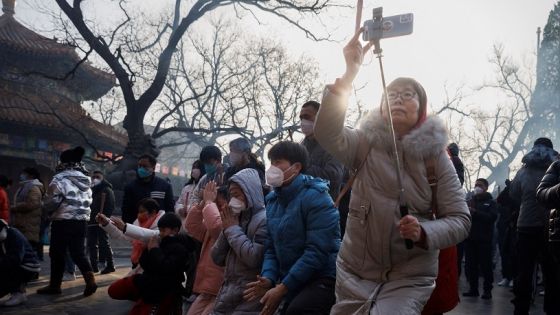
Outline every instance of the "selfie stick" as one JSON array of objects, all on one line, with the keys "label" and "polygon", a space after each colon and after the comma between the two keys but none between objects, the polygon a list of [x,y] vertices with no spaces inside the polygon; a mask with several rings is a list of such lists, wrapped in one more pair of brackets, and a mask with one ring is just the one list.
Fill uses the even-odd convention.
[{"label": "selfie stick", "polygon": [[[399,205],[401,218],[409,214],[408,207],[404,199],[404,188],[402,180],[401,165],[396,136],[394,129],[393,119],[387,96],[388,94],[384,72],[384,69],[382,59],[382,50],[380,46],[380,40],[382,36],[382,8],[374,8],[374,14],[373,18],[374,22],[378,27],[374,30],[375,34],[374,38],[374,54],[376,54],[379,64],[383,89],[384,94],[383,98],[383,102],[389,118],[389,128],[392,139],[393,148],[393,152],[396,164],[396,169],[399,192]],[[405,239],[405,244],[407,249],[413,249],[413,242],[409,239]],[[361,8],[359,6],[357,11],[361,12]]]}]

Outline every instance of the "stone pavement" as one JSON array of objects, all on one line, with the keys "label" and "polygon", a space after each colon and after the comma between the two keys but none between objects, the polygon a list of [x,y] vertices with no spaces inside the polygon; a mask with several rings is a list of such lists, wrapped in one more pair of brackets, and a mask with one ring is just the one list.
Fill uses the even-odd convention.
[{"label": "stone pavement", "polygon": [[[99,288],[94,295],[86,298],[82,296],[84,285],[83,279],[79,276],[75,281],[63,282],[63,294],[58,296],[42,296],[35,293],[36,289],[48,283],[49,266],[48,255],[45,260],[39,281],[31,283],[28,287],[28,302],[21,306],[13,308],[0,307],[0,314],[5,315],[98,315],[112,314],[117,315],[126,315],[132,306],[132,302],[112,300],[107,294],[107,288],[113,281],[126,275],[130,268],[130,249],[125,246],[114,248],[117,272],[106,275],[95,275]],[[453,315],[508,315],[513,314],[513,305],[509,302],[513,296],[510,289],[496,286],[493,290],[493,299],[488,301],[477,298],[461,298],[461,302],[456,309],[446,314]],[[538,296],[531,311],[530,315],[545,315],[542,309],[543,297]],[[463,275],[461,282],[461,292],[467,291],[467,285]],[[496,280],[501,279],[496,276]]]},{"label": "stone pavement", "polygon": [[127,314],[133,302],[112,300],[107,293],[108,286],[114,281],[121,278],[127,274],[130,269],[130,248],[126,247],[113,248],[114,252],[117,272],[106,275],[96,275],[96,280],[98,285],[98,289],[95,294],[89,297],[83,297],[84,281],[77,270],[78,278],[74,281],[62,282],[62,295],[48,296],[35,294],[36,289],[47,285],[50,266],[50,262],[48,258],[48,247],[45,247],[46,251],[45,256],[45,260],[42,264],[42,269],[39,280],[29,284],[27,290],[28,296],[28,300],[24,305],[16,307],[10,308],[0,306],[0,314],[5,315],[46,315],[50,314],[65,315],[103,315],[107,314],[122,315]]}]

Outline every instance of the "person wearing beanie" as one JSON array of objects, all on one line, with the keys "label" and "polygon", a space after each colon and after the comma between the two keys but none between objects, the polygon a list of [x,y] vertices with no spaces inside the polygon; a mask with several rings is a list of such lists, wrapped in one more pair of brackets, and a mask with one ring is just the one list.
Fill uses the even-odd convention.
[{"label": "person wearing beanie", "polygon": [[[368,43],[364,49],[360,43],[360,29],[344,49],[346,73],[333,84],[327,86],[315,121],[314,134],[320,145],[350,169],[360,168],[353,184],[345,236],[340,247],[337,263],[336,303],[329,314],[352,314],[359,313],[388,314],[420,314],[434,290],[438,267],[439,249],[452,248],[469,235],[471,219],[463,191],[452,163],[447,154],[448,132],[443,120],[436,116],[427,116],[427,95],[421,84],[414,79],[403,77],[393,80],[387,87],[387,98],[392,116],[401,165],[403,200],[399,198],[399,189],[394,152],[394,141],[389,129],[389,116],[384,101],[378,109],[370,111],[355,130],[344,126],[345,117],[353,80],[357,76],[366,52],[374,43]],[[434,171],[437,198],[432,199],[432,191],[427,174],[427,163],[431,163]],[[409,214],[402,217],[398,206],[406,202]],[[437,215],[433,215],[432,201],[437,202]],[[405,240],[411,240],[414,245],[409,250],[405,245]],[[451,307],[455,306],[459,298],[455,296]]]},{"label": "person wearing beanie", "polygon": [[56,168],[56,173],[48,186],[47,195],[48,201],[45,206],[49,213],[52,223],[49,255],[51,259],[51,271],[49,285],[37,290],[37,293],[50,295],[61,294],[61,284],[65,267],[65,257],[68,250],[72,259],[83,275],[85,283],[84,296],[90,296],[97,290],[97,286],[91,264],[86,257],[85,246],[87,223],[90,218],[92,200],[91,181],[89,174],[82,162],[85,151],[81,146],[65,151],[60,155],[60,162]]},{"label": "person wearing beanie", "polygon": [[15,306],[24,303],[27,299],[25,292],[25,287],[30,280],[36,279],[40,270],[40,265],[34,250],[30,244],[22,234],[17,229],[10,227],[5,220],[0,219],[0,298],[10,293],[10,298],[2,303],[3,306]]},{"label": "person wearing beanie", "polygon": [[139,262],[143,272],[115,281],[108,289],[108,293],[111,298],[119,300],[130,300],[136,302],[131,312],[135,314],[146,314],[155,309],[155,314],[181,314],[181,295],[185,289],[181,286],[185,279],[184,274],[194,267],[196,248],[195,241],[187,235],[179,234],[182,222],[180,218],[174,213],[165,213],[159,220],[157,224],[159,230],[155,231],[132,225],[126,224],[124,230],[126,236],[142,241],[147,241],[147,248],[142,252]]},{"label": "person wearing beanie", "polygon": [[558,153],[554,149],[551,140],[547,138],[538,138],[531,149],[522,159],[523,166],[516,174],[510,185],[510,197],[516,202],[520,204],[520,210],[517,222],[517,235],[516,251],[521,254],[517,256],[517,275],[514,282],[514,293],[515,297],[512,301],[515,307],[515,314],[528,314],[532,299],[534,273],[538,262],[542,261],[543,280],[545,284],[544,310],[548,314],[560,314],[559,289],[547,286],[557,281],[557,268],[547,249],[547,240],[546,235],[550,209],[537,202],[537,188],[549,167],[558,157]]}]

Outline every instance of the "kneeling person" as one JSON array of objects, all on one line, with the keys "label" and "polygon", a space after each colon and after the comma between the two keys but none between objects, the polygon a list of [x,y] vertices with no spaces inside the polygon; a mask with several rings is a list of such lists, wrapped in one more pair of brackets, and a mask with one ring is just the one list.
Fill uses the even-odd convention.
[{"label": "kneeling person", "polygon": [[158,304],[157,314],[167,314],[172,313],[182,289],[182,283],[184,279],[184,272],[195,250],[195,245],[192,239],[179,233],[181,221],[175,213],[165,213],[158,222],[159,236],[155,235],[150,240],[145,251],[141,255],[139,263],[145,272],[124,278],[113,283],[108,290],[109,295],[115,299],[136,301],[135,309],[139,310],[151,308]]},{"label": "kneeling person", "polygon": [[25,285],[32,279],[36,278],[40,269],[40,265],[34,250],[23,234],[16,229],[9,227],[6,221],[0,219],[0,299],[9,293],[11,298],[3,303],[4,306],[16,306],[26,301],[25,290]]}]

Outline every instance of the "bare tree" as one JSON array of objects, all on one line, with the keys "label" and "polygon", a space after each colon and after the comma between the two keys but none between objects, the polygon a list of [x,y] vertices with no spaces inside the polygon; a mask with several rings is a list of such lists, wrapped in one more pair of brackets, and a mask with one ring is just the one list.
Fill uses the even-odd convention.
[{"label": "bare tree", "polygon": [[[137,40],[139,36],[134,33],[135,40],[125,31],[134,26],[134,16],[126,10],[127,1],[120,0],[118,4],[123,14],[122,21],[108,33],[95,30],[96,21],[92,21],[82,10],[83,0],[75,0],[71,2],[64,0],[55,1],[86,44],[106,63],[117,78],[126,106],[126,115],[122,126],[127,130],[129,140],[121,170],[127,169],[133,166],[138,155],[146,152],[154,154],[158,153],[151,136],[145,134],[144,127],[145,116],[164,88],[174,54],[184,35],[195,22],[210,12],[220,7],[231,6],[238,12],[252,12],[257,9],[277,17],[302,30],[308,36],[314,39],[320,39],[305,27],[301,21],[314,16],[334,5],[333,0],[269,1],[249,0],[194,0],[188,9],[181,13],[182,0],[176,0],[172,20],[167,22],[151,40]],[[134,63],[135,58],[150,51],[158,57],[154,59],[154,72],[143,71],[143,63]],[[147,85],[138,87],[136,81],[141,76]],[[225,130],[203,130],[211,132],[229,131]],[[147,43],[141,47],[138,43]],[[129,43],[136,43],[135,47]],[[161,50],[155,49],[159,45]]]}]

